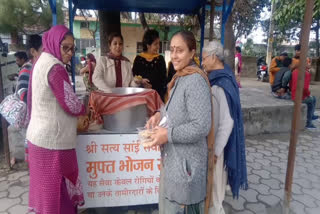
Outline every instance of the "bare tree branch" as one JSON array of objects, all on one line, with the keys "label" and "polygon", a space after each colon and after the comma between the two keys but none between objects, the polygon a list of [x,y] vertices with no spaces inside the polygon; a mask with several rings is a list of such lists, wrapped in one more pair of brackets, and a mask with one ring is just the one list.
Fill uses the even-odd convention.
[{"label": "bare tree branch", "polygon": [[145,30],[145,31],[149,29],[149,27],[146,21],[146,19],[144,13],[139,13],[139,18],[144,30]]},{"label": "bare tree branch", "polygon": [[90,16],[92,16],[89,12],[84,10],[80,10],[81,15],[84,17],[85,21],[86,22],[88,27],[87,28],[90,34],[94,41],[94,46],[96,46],[95,36],[98,29],[99,18],[98,13],[96,10],[94,12],[96,20],[95,21],[95,28],[93,29],[90,28],[90,22],[88,18]]}]

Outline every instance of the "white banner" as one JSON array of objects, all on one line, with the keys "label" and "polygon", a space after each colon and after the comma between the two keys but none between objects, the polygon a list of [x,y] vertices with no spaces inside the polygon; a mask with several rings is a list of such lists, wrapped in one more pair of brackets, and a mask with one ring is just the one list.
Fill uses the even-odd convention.
[{"label": "white banner", "polygon": [[160,147],[146,148],[136,142],[138,138],[138,134],[103,134],[101,135],[79,135],[77,145],[77,155],[81,180],[83,187],[85,202],[84,208],[95,207],[104,207],[125,206],[158,203],[160,175]]}]

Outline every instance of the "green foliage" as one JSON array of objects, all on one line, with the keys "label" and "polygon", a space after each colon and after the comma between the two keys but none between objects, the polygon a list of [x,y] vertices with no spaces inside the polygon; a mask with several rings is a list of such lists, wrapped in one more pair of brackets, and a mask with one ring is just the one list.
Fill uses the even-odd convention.
[{"label": "green foliage", "polygon": [[[52,21],[52,15],[49,3],[47,0],[1,0],[0,15],[0,32],[5,33],[15,32],[19,32],[27,34],[28,30],[36,26],[43,30],[50,28]],[[58,23],[63,23],[62,0],[58,0],[57,5]]]},{"label": "green foliage", "polygon": [[257,28],[260,22],[261,14],[266,7],[270,7],[270,0],[237,0],[234,5],[232,13],[234,25],[233,26],[235,35],[235,39],[239,38],[241,36],[247,36],[254,30]]},{"label": "green foliage", "polygon": [[[266,55],[267,45],[265,44],[254,44],[253,40],[249,38],[244,44],[242,48],[242,55],[247,56],[261,57]],[[283,50],[283,48],[280,49]]]},{"label": "green foliage", "polygon": [[[298,39],[300,35],[301,27],[304,15],[306,2],[305,0],[272,0],[275,5],[275,11],[274,16],[275,24],[276,28],[275,29],[277,34],[281,34],[285,36],[288,40],[293,39]],[[310,29],[316,29],[316,20],[320,19],[320,0],[315,0],[315,5],[313,11],[313,23]]]},{"label": "green foliage", "polygon": [[153,24],[157,24],[163,28],[170,25],[171,24],[176,24],[178,23],[180,25],[182,29],[187,30],[193,31],[195,34],[200,28],[200,26],[197,15],[193,15],[175,14],[165,14],[149,13],[145,13],[145,16],[147,23]]},{"label": "green foliage", "polygon": [[253,56],[255,55],[254,50],[254,45],[253,40],[249,38],[248,40],[247,38],[247,42],[243,45],[242,52],[242,54],[246,56]]}]

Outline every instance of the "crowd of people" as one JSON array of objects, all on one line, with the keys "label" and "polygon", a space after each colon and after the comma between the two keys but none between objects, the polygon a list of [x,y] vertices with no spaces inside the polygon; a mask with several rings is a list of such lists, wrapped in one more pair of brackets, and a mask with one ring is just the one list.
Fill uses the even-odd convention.
[{"label": "crowd of people", "polygon": [[[280,56],[277,56],[272,59],[269,71],[270,71],[270,76],[269,80],[273,96],[280,99],[285,99],[295,101],[298,78],[300,59],[301,45],[299,44],[295,46],[295,54],[293,58],[289,58],[286,52],[281,53]],[[315,96],[311,96],[310,87],[311,75],[310,70],[311,66],[311,62],[309,58],[307,58],[305,74],[303,90],[302,101],[304,103],[307,105],[307,115],[305,128],[312,129],[316,128],[312,121],[320,118],[315,114],[316,100]]]},{"label": "crowd of people", "polygon": [[[27,48],[27,52],[19,51],[15,53],[16,63],[19,67],[19,71],[17,75],[17,83],[15,88],[15,92],[20,99],[22,101],[27,104],[28,91],[29,87],[30,73],[32,69],[32,66],[40,55],[42,51],[42,40],[41,36],[35,34],[29,36]],[[17,146],[10,144],[11,158],[11,167],[16,163],[16,158],[19,153]],[[26,128],[21,128],[18,133],[24,138],[26,134]],[[25,144],[26,151],[25,152],[25,160],[27,160],[28,151],[27,148],[27,144]],[[9,129],[13,129],[15,128],[9,125]]]},{"label": "crowd of people", "polygon": [[[107,93],[116,87],[140,87],[154,89],[165,103],[161,110],[155,112],[147,122],[146,127],[153,130],[150,141],[147,146],[161,146],[161,164],[159,210],[160,214],[193,213],[203,213],[208,207],[211,214],[224,214],[223,204],[226,188],[229,185],[234,198],[238,198],[240,189],[248,189],[244,131],[239,91],[242,66],[241,47],[235,47],[235,70],[225,63],[226,52],[219,41],[212,41],[203,48],[201,66],[196,59],[197,48],[195,36],[190,31],[179,31],[172,36],[170,43],[170,62],[167,69],[164,57],[159,54],[160,37],[156,30],[151,29],[146,31],[142,39],[143,52],[136,56],[133,64],[123,55],[124,39],[120,33],[111,33],[108,38],[109,53],[96,59],[92,54],[87,54],[85,66],[80,70],[88,91],[99,90]],[[64,26],[58,25],[45,32],[42,38],[37,35],[32,35],[28,44],[29,57],[23,52],[16,52],[16,62],[20,68],[16,90],[21,100],[27,104],[29,124],[26,133],[27,150],[30,175],[29,208],[36,213],[77,213],[77,206],[84,203],[76,155],[77,117],[86,114],[86,108],[74,93],[66,67],[75,52],[74,35]],[[300,45],[297,45],[295,55],[291,60],[285,52],[272,60],[270,68],[270,82],[272,93],[278,99],[295,99],[300,59]],[[310,79],[310,61],[308,60],[302,101],[308,105],[307,123],[306,128],[314,128],[312,120],[319,118],[314,113],[316,100],[310,93],[309,87]],[[167,121],[167,127],[160,126],[160,122],[165,117]],[[213,171],[209,170],[212,159]],[[208,186],[212,188],[208,195]]]}]

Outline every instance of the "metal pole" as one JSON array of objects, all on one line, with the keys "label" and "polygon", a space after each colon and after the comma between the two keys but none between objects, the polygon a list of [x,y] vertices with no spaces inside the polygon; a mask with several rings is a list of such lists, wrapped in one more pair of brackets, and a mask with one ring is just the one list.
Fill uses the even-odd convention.
[{"label": "metal pole", "polygon": [[53,26],[57,25],[57,19],[56,0],[49,0],[50,8],[51,6],[52,16],[52,22]]},{"label": "metal pole", "polygon": [[319,59],[320,55],[320,49],[319,38],[320,40],[319,36],[320,32],[319,34],[320,28],[320,15],[316,22],[316,55]]},{"label": "metal pole", "polygon": [[288,213],[289,212],[291,196],[292,192],[292,185],[294,168],[296,152],[296,146],[298,138],[300,126],[301,110],[302,95],[304,84],[305,73],[306,67],[306,63],[309,41],[310,29],[311,27],[313,11],[314,4],[314,0],[306,0],[306,6],[303,24],[302,25],[302,35],[300,39],[301,49],[300,63],[299,67],[298,80],[295,99],[294,104],[294,110],[291,131],[288,159],[287,168],[285,188],[284,213]]},{"label": "metal pole", "polygon": [[[1,116],[2,133],[3,137],[3,146],[5,158],[5,162],[7,163],[9,169],[11,169],[10,158],[9,142],[8,139],[8,124],[6,120]],[[3,86],[2,73],[1,66],[2,68],[1,62],[1,58],[0,61],[0,102],[1,100],[1,103],[4,98]]]},{"label": "metal pole", "polygon": [[[72,0],[68,0],[69,14],[69,28],[72,33],[73,33],[73,26],[74,16],[76,8],[76,7],[73,8],[72,4]],[[75,92],[75,85],[76,87],[75,78],[75,56],[73,56],[71,60],[71,64],[72,78],[73,88]]]},{"label": "metal pole", "polygon": [[226,9],[226,0],[223,0],[222,14],[222,18],[221,31],[221,44],[224,46],[225,27],[226,21],[225,17]]},{"label": "metal pole", "polygon": [[267,51],[266,62],[269,68],[270,68],[270,64],[273,50],[273,42],[274,38],[273,40],[274,26],[274,20],[273,16],[275,8],[274,3],[274,1],[272,0],[271,3],[271,12],[269,28],[269,33],[268,42]]}]

